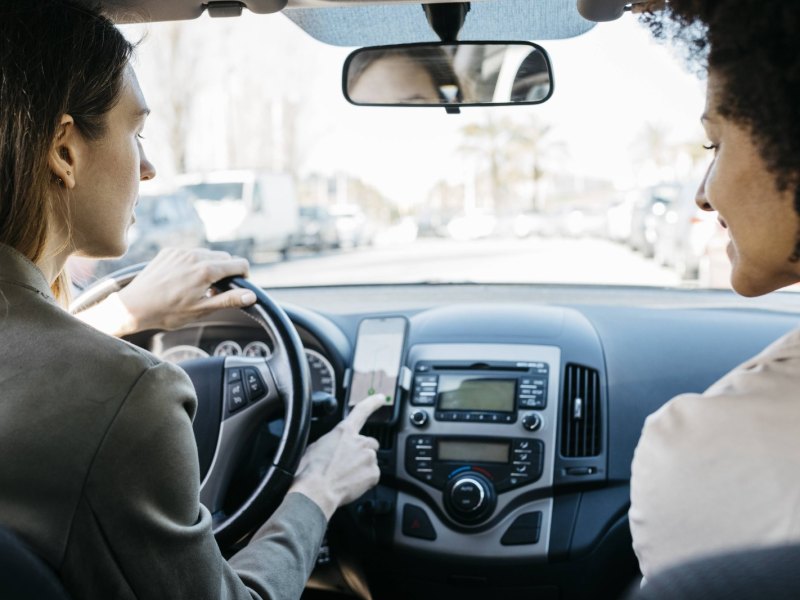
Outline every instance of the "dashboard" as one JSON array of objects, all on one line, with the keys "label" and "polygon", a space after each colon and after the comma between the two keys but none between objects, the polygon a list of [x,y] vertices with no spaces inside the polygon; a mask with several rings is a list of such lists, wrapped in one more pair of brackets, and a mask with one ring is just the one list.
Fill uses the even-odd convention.
[{"label": "dashboard", "polygon": [[[365,305],[363,289],[316,289],[313,303],[304,292],[278,291],[274,294],[294,323],[306,349],[315,392],[334,396],[338,412],[314,419],[312,437],[324,434],[343,416],[359,323],[366,317],[402,316],[409,320],[394,421],[387,424],[368,424],[364,432],[380,440],[381,484],[334,516],[310,586],[319,589],[377,598],[503,597],[572,598],[618,597],[638,576],[627,520],[631,458],[645,417],[678,393],[703,390],[722,375],[797,325],[797,313],[731,302],[732,296],[715,295],[717,306],[709,306],[710,297],[697,294],[694,305],[653,305],[654,291],[628,294],[627,301],[575,303],[577,295],[526,302],[522,296],[505,295],[502,300],[458,301],[458,293],[443,301],[437,286],[423,286],[402,308],[404,289],[391,296],[378,289],[371,307]],[[168,361],[203,355],[267,355],[275,344],[239,311],[225,311],[178,331],[141,334],[133,341]]]},{"label": "dashboard", "polygon": [[[275,347],[275,341],[262,329],[253,327],[252,322],[240,322],[239,314],[234,312],[227,317],[227,321],[214,321],[174,331],[166,331],[155,334],[149,341],[148,349],[164,361],[178,364],[183,361],[211,357],[243,356],[253,358],[268,358]],[[303,340],[311,378],[312,392],[320,392],[336,396],[337,378],[336,371],[321,346],[307,331]]]}]

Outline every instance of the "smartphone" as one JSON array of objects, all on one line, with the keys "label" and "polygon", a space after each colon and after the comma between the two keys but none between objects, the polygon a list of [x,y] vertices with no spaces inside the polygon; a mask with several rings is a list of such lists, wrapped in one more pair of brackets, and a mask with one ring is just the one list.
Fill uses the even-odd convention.
[{"label": "smartphone", "polygon": [[368,422],[375,423],[393,423],[398,406],[397,399],[399,374],[401,369],[408,323],[406,317],[387,317],[383,318],[366,318],[361,321],[358,328],[352,372],[349,389],[348,410],[365,398],[374,394],[381,394],[385,399],[385,405],[372,414]]}]

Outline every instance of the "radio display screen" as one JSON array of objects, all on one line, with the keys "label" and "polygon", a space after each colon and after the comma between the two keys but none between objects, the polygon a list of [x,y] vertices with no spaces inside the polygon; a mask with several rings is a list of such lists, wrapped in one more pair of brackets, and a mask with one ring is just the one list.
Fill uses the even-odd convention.
[{"label": "radio display screen", "polygon": [[438,387],[438,410],[469,411],[487,411],[512,412],[515,407],[515,401],[516,379],[508,379],[478,378],[472,377],[448,375],[440,375]]},{"label": "radio display screen", "polygon": [[440,440],[438,443],[438,459],[444,461],[509,463],[510,444],[501,442],[472,442]]}]

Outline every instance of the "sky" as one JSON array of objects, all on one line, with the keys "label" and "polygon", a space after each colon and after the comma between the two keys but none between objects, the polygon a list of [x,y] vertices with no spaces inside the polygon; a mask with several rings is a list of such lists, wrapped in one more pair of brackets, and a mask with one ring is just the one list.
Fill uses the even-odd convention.
[{"label": "sky", "polygon": [[[246,149],[247,136],[259,135],[265,107],[279,95],[303,102],[300,173],[352,173],[369,182],[400,206],[423,203],[431,187],[441,178],[457,184],[471,177],[471,166],[457,150],[459,129],[470,122],[483,120],[485,109],[463,109],[460,115],[449,115],[437,108],[390,108],[349,106],[341,94],[341,68],[350,49],[328,46],[315,41],[282,15],[252,15],[246,12],[240,19],[212,20],[206,17],[187,24],[194,38],[185,51],[197,53],[204,77],[196,87],[196,104],[189,133],[189,165],[195,169],[225,168],[229,121],[225,113],[233,110],[244,124],[239,127],[242,147]],[[576,39],[542,42],[553,62],[555,91],[551,99],[543,105],[492,109],[494,113],[525,120],[530,114],[553,126],[553,136],[567,147],[562,169],[582,176],[610,179],[620,190],[631,187],[637,182],[636,140],[645,125],[654,124],[669,131],[673,141],[705,142],[698,120],[703,108],[704,83],[686,71],[670,50],[650,39],[649,33],[628,14],[618,21],[599,25]],[[153,24],[123,28],[132,39],[145,38],[138,49],[137,70],[143,90],[154,112],[146,130],[146,150],[162,173],[162,183],[168,183],[174,171],[166,131],[170,110],[164,101],[163,87],[181,73],[165,73],[162,38],[171,25]]]}]

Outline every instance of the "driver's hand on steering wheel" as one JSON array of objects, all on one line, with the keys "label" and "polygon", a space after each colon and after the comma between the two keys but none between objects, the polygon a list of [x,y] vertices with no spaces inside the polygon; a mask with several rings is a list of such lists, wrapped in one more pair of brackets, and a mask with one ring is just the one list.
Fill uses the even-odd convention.
[{"label": "driver's hand on steering wheel", "polygon": [[376,439],[358,434],[370,415],[385,404],[385,396],[378,394],[366,398],[354,406],[350,414],[331,431],[308,447],[299,465],[295,479],[289,491],[303,493],[319,506],[328,520],[337,508],[354,500],[378,483],[380,473],[377,462],[377,452],[379,445]]},{"label": "driver's hand on steering wheel", "polygon": [[119,336],[149,329],[175,329],[222,308],[239,308],[252,305],[256,300],[255,294],[247,290],[232,290],[219,294],[211,294],[210,289],[211,284],[228,276],[248,276],[249,264],[244,258],[232,257],[229,253],[201,248],[191,249],[166,248],[162,250],[129,285],[88,310],[78,313],[77,317],[106,333]]}]

